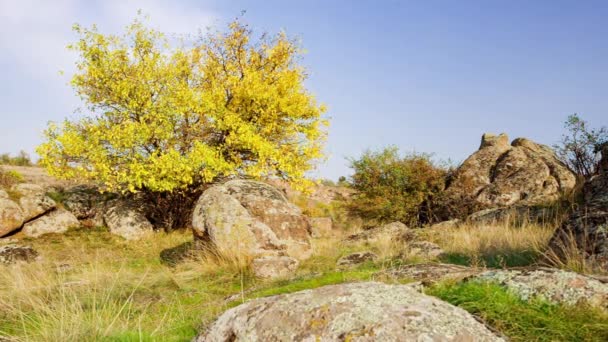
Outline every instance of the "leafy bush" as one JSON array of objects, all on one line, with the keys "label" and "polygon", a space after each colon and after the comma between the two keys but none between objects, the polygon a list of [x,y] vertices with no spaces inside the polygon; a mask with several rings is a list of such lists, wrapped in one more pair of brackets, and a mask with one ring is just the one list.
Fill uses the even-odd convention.
[{"label": "leafy bush", "polygon": [[590,128],[587,122],[580,118],[576,113],[569,116],[565,122],[564,126],[567,132],[562,135],[561,143],[554,145],[558,157],[576,173],[585,179],[587,179],[596,174],[599,169],[600,157],[598,147],[603,143],[608,142],[608,130],[605,126],[596,129]]},{"label": "leafy bush", "polygon": [[74,26],[81,39],[71,48],[80,54],[72,84],[76,92],[87,104],[91,116],[75,121],[67,120],[61,124],[51,123],[45,134],[47,139],[37,150],[41,158],[40,163],[54,176],[62,178],[82,178],[101,183],[107,190],[125,193],[141,192],[162,211],[163,217],[174,216],[167,224],[179,226],[188,213],[180,210],[163,213],[178,206],[190,209],[192,200],[206,184],[227,177],[237,176],[259,178],[278,176],[302,187],[306,185],[305,175],[322,155],[326,121],[320,117],[325,110],[304,87],[305,71],[298,63],[302,49],[283,33],[273,36],[263,35],[257,42],[249,28],[235,20],[225,33],[211,33],[200,41],[174,48],[169,47],[170,39],[136,21],[123,36],[101,34],[95,28],[87,29]]},{"label": "leafy bush", "polygon": [[8,153],[6,153],[0,154],[0,164],[10,165],[17,166],[31,166],[32,164],[29,154],[22,150],[17,156],[13,157]]},{"label": "leafy bush", "polygon": [[415,225],[429,221],[430,217],[430,208],[426,205],[432,196],[442,191],[445,183],[446,170],[433,162],[428,154],[408,154],[401,156],[397,147],[391,146],[378,151],[367,151],[358,159],[350,159],[350,167],[355,171],[350,180],[350,184],[357,192],[348,203],[348,208],[351,213],[372,221],[374,223],[379,223],[391,221],[400,221],[409,225]]}]

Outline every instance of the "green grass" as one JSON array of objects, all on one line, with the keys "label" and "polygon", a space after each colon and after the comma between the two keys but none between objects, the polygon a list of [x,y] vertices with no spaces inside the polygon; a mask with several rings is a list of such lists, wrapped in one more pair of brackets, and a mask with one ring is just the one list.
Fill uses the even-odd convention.
[{"label": "green grass", "polygon": [[537,299],[528,302],[520,300],[516,295],[508,292],[501,286],[490,283],[468,283],[456,284],[444,283],[436,286],[428,290],[427,293],[458,306],[483,319],[491,326],[500,331],[513,341],[608,341],[608,313],[599,309],[583,306],[572,307],[568,306],[551,304],[545,301]]}]

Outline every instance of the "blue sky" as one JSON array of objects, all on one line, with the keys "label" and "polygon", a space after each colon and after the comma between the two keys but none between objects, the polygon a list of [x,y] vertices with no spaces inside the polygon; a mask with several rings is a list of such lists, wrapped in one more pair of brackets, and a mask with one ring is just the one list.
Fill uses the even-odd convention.
[{"label": "blue sky", "polygon": [[[594,126],[608,125],[608,2],[604,1],[320,1],[177,1],[161,0],[135,1],[123,0],[89,1],[0,0],[0,119],[0,151],[15,152],[24,149],[31,152],[41,139],[40,133],[48,122],[70,117],[79,104],[67,83],[76,57],[64,47],[76,38],[71,32],[72,23],[97,24],[101,31],[117,32],[134,18],[139,8],[150,15],[152,24],[165,32],[186,33],[209,26],[222,26],[246,9],[245,19],[256,32],[285,30],[288,34],[300,38],[308,51],[303,61],[311,74],[306,86],[328,106],[331,125],[326,149],[330,157],[314,175],[333,179],[349,173],[345,157],[358,155],[365,149],[395,144],[405,151],[432,152],[439,158],[461,161],[477,148],[482,132],[507,132],[511,138],[523,136],[545,144],[556,143],[563,131],[562,124],[568,114],[578,112]],[[60,76],[58,70],[66,71],[67,76]]]}]

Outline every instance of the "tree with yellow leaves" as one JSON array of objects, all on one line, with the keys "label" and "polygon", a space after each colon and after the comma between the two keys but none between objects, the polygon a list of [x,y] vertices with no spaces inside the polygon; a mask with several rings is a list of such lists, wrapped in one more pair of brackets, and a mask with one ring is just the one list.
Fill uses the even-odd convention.
[{"label": "tree with yellow leaves", "polygon": [[306,185],[305,175],[321,157],[327,122],[321,117],[325,110],[304,87],[305,71],[297,62],[303,50],[283,33],[271,37],[264,35],[255,41],[251,29],[238,21],[232,22],[225,33],[212,33],[192,44],[172,48],[164,35],[136,20],[122,36],[100,34],[96,28],[73,27],[81,39],[69,48],[79,52],[78,71],[72,79],[73,88],[87,105],[90,115],[80,120],[67,120],[60,124],[51,123],[45,133],[46,141],[37,148],[41,164],[53,175],[64,179],[81,178],[97,181],[108,191],[151,194],[155,200],[180,201],[218,178],[233,176],[260,178],[278,176],[301,187]]}]

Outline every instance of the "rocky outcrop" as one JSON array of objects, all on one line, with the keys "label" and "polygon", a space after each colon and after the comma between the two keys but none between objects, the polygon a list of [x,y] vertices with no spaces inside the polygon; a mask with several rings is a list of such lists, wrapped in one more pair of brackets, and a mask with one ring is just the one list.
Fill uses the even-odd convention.
[{"label": "rocky outcrop", "polygon": [[471,281],[480,281],[498,283],[517,295],[523,300],[529,300],[537,297],[551,302],[570,305],[582,304],[582,303],[603,308],[608,309],[608,284],[602,282],[594,278],[576,273],[557,269],[545,268],[530,269],[492,270],[480,274],[468,280]]},{"label": "rocky outcrop", "polygon": [[24,221],[24,216],[22,211],[18,204],[8,198],[8,194],[6,197],[0,197],[0,237],[4,236],[18,229],[23,225]]},{"label": "rocky outcrop", "polygon": [[557,229],[549,244],[551,254],[563,258],[569,253],[578,249],[592,263],[608,271],[608,142],[601,147],[602,157],[599,174],[590,179],[583,188],[584,198],[584,203],[570,215],[568,219]]},{"label": "rocky outcrop", "polygon": [[518,138],[509,144],[507,135],[503,134],[498,135],[484,134],[479,150],[466,159],[456,171],[446,189],[446,197],[460,199],[467,198],[471,200],[482,208],[491,208],[515,205],[533,205],[549,203],[559,199],[562,194],[570,192],[576,186],[576,177],[563,163],[559,161],[552,150],[547,146],[535,143],[525,138]]},{"label": "rocky outcrop", "polygon": [[25,224],[22,230],[25,236],[32,237],[39,237],[43,235],[53,233],[57,234],[66,232],[71,228],[77,227],[81,224],[76,217],[71,213],[63,209],[56,209],[47,214]]},{"label": "rocky outcrop", "polygon": [[372,252],[368,251],[361,252],[357,252],[341,257],[337,262],[337,266],[340,268],[346,268],[355,266],[369,261],[373,261],[378,259],[378,255]]},{"label": "rocky outcrop", "polygon": [[140,207],[134,202],[127,200],[117,200],[109,204],[108,203],[108,208],[103,215],[103,219],[112,234],[120,236],[127,240],[136,240],[140,239],[153,231],[153,226],[144,215]]},{"label": "rocky outcrop", "polygon": [[407,253],[406,257],[416,257],[421,258],[425,260],[432,260],[437,259],[441,257],[445,254],[444,250],[438,245],[434,243],[427,241],[415,241],[407,244]]},{"label": "rocky outcrop", "polygon": [[204,244],[210,244],[221,253],[235,254],[246,254],[254,256],[275,255],[285,255],[301,260],[309,257],[312,252],[310,241],[311,230],[309,221],[302,213],[300,209],[288,202],[283,193],[277,189],[265,183],[247,180],[232,180],[222,184],[214,185],[205,191],[199,199],[193,213],[192,223],[195,239]]},{"label": "rocky outcrop", "polygon": [[20,246],[12,244],[0,246],[0,264],[4,264],[6,265],[13,264],[19,262],[29,262],[33,261],[38,257],[38,253],[32,248],[28,246]]},{"label": "rocky outcrop", "polygon": [[286,256],[264,256],[253,259],[251,266],[253,272],[256,277],[273,279],[278,278],[285,278],[293,274],[296,270],[299,264],[298,260],[294,258]]},{"label": "rocky outcrop", "polygon": [[399,242],[404,242],[412,239],[414,235],[410,229],[403,223],[397,221],[370,229],[363,230],[362,232],[348,236],[346,240],[348,242],[374,242],[380,240]]},{"label": "rocky outcrop", "polygon": [[334,285],[282,295],[252,300],[227,311],[223,314],[203,333],[196,337],[194,341],[204,342],[245,341],[251,342],[260,341],[498,341],[502,340],[466,311],[433,297],[422,294],[407,286],[401,285],[390,285],[373,282]]},{"label": "rocky outcrop", "polygon": [[103,202],[105,201],[105,197],[100,193],[97,187],[90,185],[77,185],[68,188],[63,191],[62,190],[63,202],[62,202],[66,209],[73,213],[79,220],[90,219],[94,217],[103,206]]},{"label": "rocky outcrop", "polygon": [[56,202],[46,195],[45,191],[41,186],[34,184],[29,184],[25,183],[15,185],[11,188],[11,192],[15,194],[19,197],[18,201],[24,216],[24,221],[29,221],[50,211],[56,207]]}]

